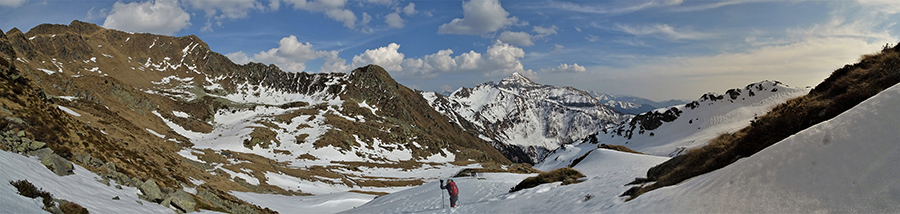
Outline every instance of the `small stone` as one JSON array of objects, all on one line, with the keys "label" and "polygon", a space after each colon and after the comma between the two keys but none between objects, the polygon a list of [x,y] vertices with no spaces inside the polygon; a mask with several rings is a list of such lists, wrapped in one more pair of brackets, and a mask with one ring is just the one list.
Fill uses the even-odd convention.
[{"label": "small stone", "polygon": [[141,201],[137,200],[136,199],[136,203],[140,204],[138,205],[143,205],[143,203]]},{"label": "small stone", "polygon": [[113,200],[120,200],[120,197],[118,196],[116,196],[111,199]]},{"label": "small stone", "polygon": [[123,189],[121,185],[116,185],[115,188],[117,189],[121,189],[119,190]]},{"label": "small stone", "polygon": [[17,133],[17,137],[21,137],[19,138],[25,137],[25,135],[26,135],[24,131],[20,131]]}]

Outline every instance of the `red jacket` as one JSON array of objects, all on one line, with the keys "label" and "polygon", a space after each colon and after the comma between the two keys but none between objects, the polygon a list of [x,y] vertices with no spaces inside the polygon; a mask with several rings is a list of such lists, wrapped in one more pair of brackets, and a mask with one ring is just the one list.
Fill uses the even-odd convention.
[{"label": "red jacket", "polygon": [[446,185],[442,186],[441,185],[441,189],[448,189],[449,195],[452,196],[458,196],[459,191],[457,185],[454,183],[456,182],[449,181]]}]

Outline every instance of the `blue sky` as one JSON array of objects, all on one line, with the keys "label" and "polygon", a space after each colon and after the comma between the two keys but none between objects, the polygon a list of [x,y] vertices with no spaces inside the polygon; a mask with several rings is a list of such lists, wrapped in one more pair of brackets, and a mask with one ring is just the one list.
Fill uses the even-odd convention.
[{"label": "blue sky", "polygon": [[347,72],[358,66],[374,63],[385,67],[399,82],[416,89],[441,92],[501,79],[518,71],[538,82],[615,94],[629,94],[657,100],[674,99],[695,99],[707,92],[720,92],[764,80],[777,80],[792,86],[815,86],[838,67],[857,61],[861,55],[874,53],[887,43],[896,44],[899,40],[900,0],[858,0],[836,1],[812,0],[617,0],[591,1],[536,0],[518,1],[478,0],[456,1],[354,0],[214,0],[74,1],[0,0],[0,29],[7,31],[14,27],[24,31],[42,23],[66,24],[76,19],[119,30],[180,36],[197,35],[213,49],[239,63],[251,61],[275,64],[287,71],[326,72]]}]

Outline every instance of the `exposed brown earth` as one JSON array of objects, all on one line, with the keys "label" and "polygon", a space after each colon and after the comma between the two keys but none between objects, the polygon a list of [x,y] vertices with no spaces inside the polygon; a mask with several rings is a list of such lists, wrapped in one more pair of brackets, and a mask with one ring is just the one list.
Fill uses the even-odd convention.
[{"label": "exposed brown earth", "polygon": [[[469,164],[498,165],[511,163],[485,141],[449,122],[439,113],[433,110],[419,94],[394,81],[383,68],[373,65],[359,68],[349,73],[317,74],[283,72],[275,66],[256,63],[236,65],[222,55],[211,51],[205,43],[195,36],[174,37],[109,30],[86,22],[74,21],[68,25],[40,25],[25,33],[13,28],[0,36],[0,108],[0,130],[25,131],[28,138],[44,142],[62,157],[74,161],[76,155],[90,155],[98,160],[115,164],[115,170],[131,178],[155,180],[161,188],[193,187],[195,181],[203,181],[196,196],[200,205],[231,212],[242,209],[263,213],[271,211],[244,203],[226,192],[233,191],[248,191],[302,196],[308,193],[285,190],[267,183],[265,173],[279,173],[311,181],[375,187],[420,185],[424,180],[359,176],[349,179],[340,172],[363,166],[402,169],[410,169],[433,163],[416,161],[436,154],[445,155],[445,151],[453,152],[457,159],[451,164]],[[184,158],[177,153],[195,144],[168,126],[167,121],[196,133],[210,133],[217,127],[214,118],[217,112],[234,112],[258,107],[292,109],[286,113],[254,121],[256,127],[243,141],[245,147],[271,149],[272,154],[297,155],[297,160],[320,160],[312,153],[274,149],[280,145],[312,143],[317,148],[332,146],[349,153],[358,146],[376,150],[376,140],[381,143],[378,149],[410,151],[414,159],[407,161],[393,161],[369,156],[374,162],[342,162],[338,165],[297,168],[256,154],[208,149],[193,153],[202,163]],[[276,104],[232,102],[220,96],[232,94],[255,95],[246,91],[261,87],[302,94],[327,93],[345,101],[339,106],[296,101]],[[320,126],[312,122],[322,120],[332,129],[315,138],[302,132],[287,140],[278,138],[279,126],[275,123],[284,123],[302,130]],[[247,174],[260,181],[258,186],[229,175],[223,169]],[[57,106],[68,107],[81,116],[74,116],[60,110]],[[101,167],[85,165],[89,170],[107,172]],[[363,102],[378,109],[374,112],[359,105]],[[309,117],[298,124],[293,118]],[[216,89],[208,79],[221,86]],[[187,117],[172,112],[184,112]],[[344,117],[365,119],[350,120]]]}]

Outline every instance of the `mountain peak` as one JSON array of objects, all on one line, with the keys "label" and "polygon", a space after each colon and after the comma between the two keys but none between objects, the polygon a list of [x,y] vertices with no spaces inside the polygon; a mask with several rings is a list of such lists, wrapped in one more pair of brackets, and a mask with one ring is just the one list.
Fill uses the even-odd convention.
[{"label": "mountain peak", "polygon": [[518,72],[514,73],[508,77],[501,80],[500,84],[503,85],[509,85],[513,84],[524,85],[532,85],[536,84],[528,78]]}]

